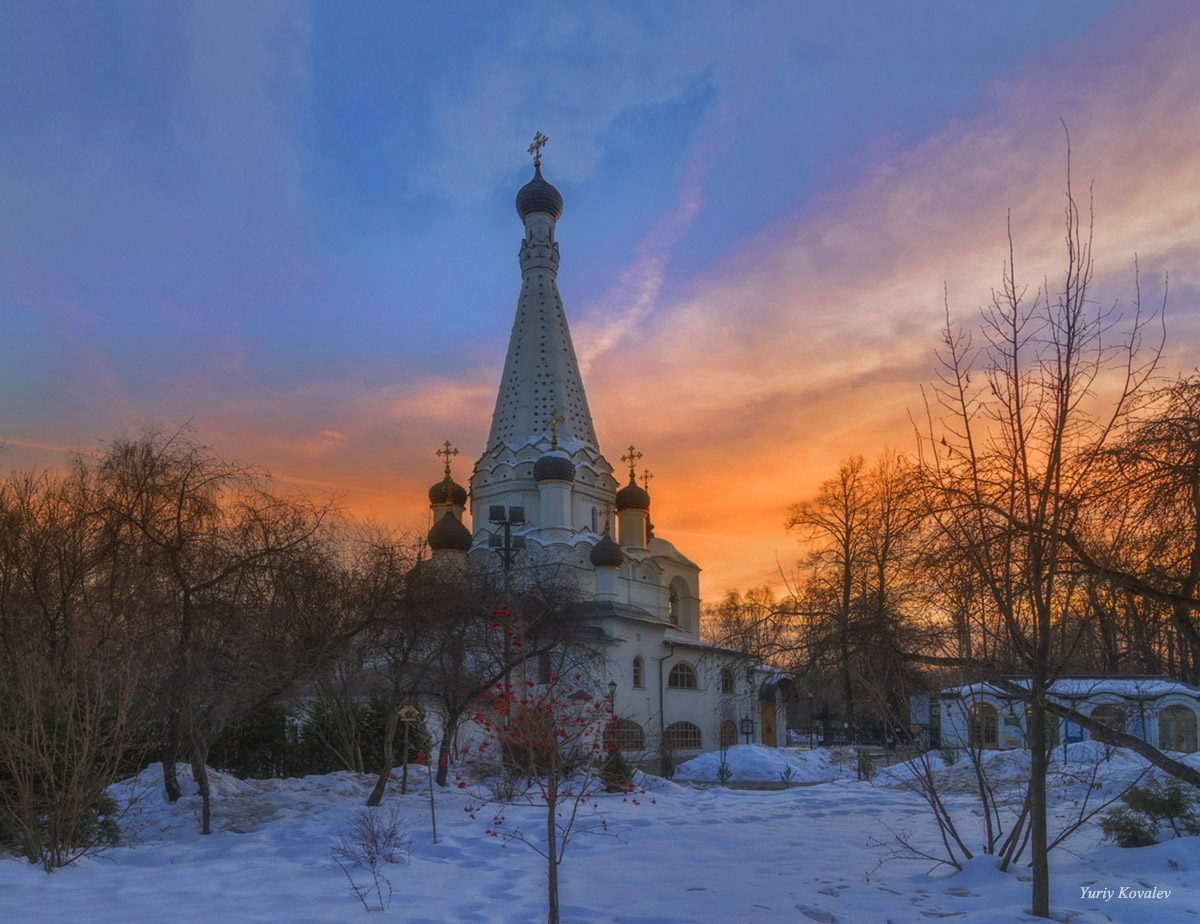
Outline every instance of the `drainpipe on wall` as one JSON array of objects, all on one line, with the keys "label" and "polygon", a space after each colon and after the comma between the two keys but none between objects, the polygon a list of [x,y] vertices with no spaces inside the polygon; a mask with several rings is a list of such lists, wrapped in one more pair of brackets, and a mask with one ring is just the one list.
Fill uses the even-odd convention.
[{"label": "drainpipe on wall", "polygon": [[658,661],[659,689],[659,696],[660,706],[659,713],[660,735],[660,751],[664,745],[665,725],[664,679],[663,668],[663,663],[674,655],[674,644],[664,640],[664,644],[670,647],[670,652],[666,657],[655,659]]}]

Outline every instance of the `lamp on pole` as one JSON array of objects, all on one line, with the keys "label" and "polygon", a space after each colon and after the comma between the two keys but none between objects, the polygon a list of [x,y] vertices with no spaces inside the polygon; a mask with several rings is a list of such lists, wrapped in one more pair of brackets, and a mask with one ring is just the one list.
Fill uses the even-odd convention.
[{"label": "lamp on pole", "polygon": [[517,552],[526,549],[526,541],[524,537],[512,535],[512,528],[525,524],[525,512],[523,506],[510,506],[506,508],[502,505],[490,505],[489,510],[489,522],[494,525],[503,529],[503,533],[492,533],[488,539],[488,547],[497,552],[501,559],[503,568],[506,597],[511,595],[511,568]]},{"label": "lamp on pole", "polygon": [[810,746],[810,750],[812,750],[814,746],[814,733],[813,724],[814,720],[813,705],[813,695],[811,691],[808,694],[808,718]]}]

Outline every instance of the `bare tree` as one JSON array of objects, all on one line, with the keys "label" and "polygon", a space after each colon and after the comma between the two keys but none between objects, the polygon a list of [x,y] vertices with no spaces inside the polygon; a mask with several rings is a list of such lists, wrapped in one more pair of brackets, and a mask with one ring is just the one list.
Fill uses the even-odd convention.
[{"label": "bare tree", "polygon": [[121,775],[134,767],[148,740],[147,700],[141,693],[146,658],[138,621],[141,589],[136,567],[95,508],[95,472],[79,457],[64,473],[15,473],[0,481],[0,841],[13,837],[31,862],[41,862],[48,871],[110,844],[118,836],[117,823],[128,806],[108,799],[105,791]]},{"label": "bare tree", "polygon": [[836,476],[823,482],[814,498],[794,505],[789,511],[786,527],[799,531],[810,548],[807,562],[809,577],[803,592],[810,602],[808,609],[819,612],[823,609],[832,627],[831,640],[835,648],[846,719],[852,725],[856,725],[857,711],[851,659],[851,626],[856,583],[866,563],[865,536],[868,518],[868,500],[864,474],[864,460],[860,455],[841,462]]},{"label": "bare tree", "polygon": [[[1032,761],[1030,800],[1034,914],[1049,916],[1046,795],[1048,690],[1074,642],[1054,632],[1068,614],[1077,625],[1087,596],[1080,592],[1071,550],[1062,539],[1077,528],[1100,453],[1131,409],[1132,402],[1153,372],[1158,350],[1145,357],[1140,349],[1148,318],[1136,300],[1130,318],[1096,304],[1090,293],[1093,273],[1090,216],[1085,222],[1071,188],[1068,153],[1065,222],[1066,255],[1061,280],[1054,288],[1048,281],[1031,292],[1017,280],[1012,232],[1001,286],[981,313],[982,347],[974,349],[970,335],[955,329],[948,317],[940,358],[944,369],[935,389],[922,445],[925,500],[936,528],[971,570],[1004,625],[1010,645],[1031,681],[1027,690]],[[1098,411],[1101,395],[1112,396],[1104,413]]]},{"label": "bare tree", "polygon": [[338,565],[324,534],[332,509],[301,494],[285,495],[271,489],[265,473],[224,459],[215,450],[195,443],[185,429],[170,434],[150,428],[136,438],[120,437],[106,447],[99,469],[104,516],[120,529],[121,540],[135,548],[155,587],[148,618],[161,645],[159,688],[166,730],[163,752],[164,785],[169,799],[179,798],[174,761],[182,754],[190,760],[203,803],[202,832],[210,833],[211,795],[205,763],[212,740],[231,721],[260,704],[284,694],[308,676],[350,631],[340,624]]},{"label": "bare tree", "polygon": [[[505,589],[503,578],[489,562],[475,560],[463,568],[427,570],[420,579],[426,604],[438,613],[436,636],[430,645],[429,669],[423,676],[423,694],[437,703],[440,725],[437,783],[445,786],[455,737],[465,717],[473,712],[480,698],[515,671],[557,651],[560,658],[577,649],[593,660],[599,655],[581,632],[579,589],[566,569],[547,562],[532,562],[512,576],[512,593]],[[510,624],[503,624],[496,614],[502,609],[510,614]]]}]

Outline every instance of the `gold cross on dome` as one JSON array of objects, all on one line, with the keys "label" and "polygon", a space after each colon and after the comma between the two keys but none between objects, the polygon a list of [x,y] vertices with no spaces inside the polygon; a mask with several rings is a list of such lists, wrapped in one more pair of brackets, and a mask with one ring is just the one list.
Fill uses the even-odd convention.
[{"label": "gold cross on dome", "polygon": [[637,461],[643,458],[643,453],[635,449],[634,445],[630,444],[627,453],[621,457],[621,461],[629,463],[630,469],[630,478],[631,482],[635,480],[636,476],[636,465]]},{"label": "gold cross on dome", "polygon": [[614,515],[614,506],[606,503],[603,509],[604,513],[604,535],[610,535],[610,517]]},{"label": "gold cross on dome", "polygon": [[554,410],[549,418],[543,421],[544,426],[551,428],[551,451],[558,450],[557,435],[557,427],[559,423],[564,423],[566,418]]},{"label": "gold cross on dome", "polygon": [[535,167],[540,167],[540,156],[541,150],[548,141],[548,137],[544,135],[540,131],[535,133],[533,142],[528,149],[528,153],[533,154]]},{"label": "gold cross on dome", "polygon": [[452,457],[456,456],[459,452],[456,448],[452,448],[452,444],[448,440],[444,442],[443,447],[435,451],[435,455],[444,460],[444,473],[448,478],[450,474],[450,464]]},{"label": "gold cross on dome", "polygon": [[654,476],[648,468],[643,470],[643,486],[644,490],[648,493],[649,483]]}]

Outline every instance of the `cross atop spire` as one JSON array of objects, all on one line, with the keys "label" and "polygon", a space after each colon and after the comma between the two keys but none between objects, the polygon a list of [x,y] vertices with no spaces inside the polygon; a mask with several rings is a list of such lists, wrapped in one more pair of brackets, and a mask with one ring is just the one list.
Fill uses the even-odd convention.
[{"label": "cross atop spire", "polygon": [[628,448],[628,451],[621,457],[621,461],[628,463],[630,467],[630,479],[633,483],[636,478],[636,467],[637,461],[643,458],[643,453],[639,451],[638,452],[632,443]]},{"label": "cross atop spire", "polygon": [[550,139],[539,131],[535,135],[533,142],[527,150],[534,158],[534,163],[535,167],[540,167],[541,160],[540,157],[541,150]]},{"label": "cross atop spire", "polygon": [[435,455],[444,460],[444,473],[448,479],[450,475],[450,467],[451,459],[460,452],[456,448],[452,448],[452,444],[448,440],[444,442],[443,447],[435,451]]},{"label": "cross atop spire", "polygon": [[543,425],[551,429],[551,451],[558,450],[557,435],[557,427],[559,423],[565,422],[565,417],[560,414],[557,409],[551,412],[551,416],[543,421]]},{"label": "cross atop spire", "polygon": [[654,476],[647,467],[643,471],[643,489],[649,494],[649,482]]}]

